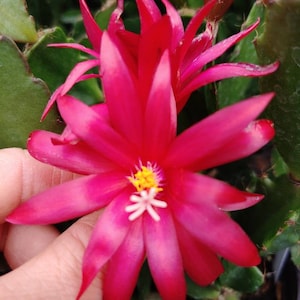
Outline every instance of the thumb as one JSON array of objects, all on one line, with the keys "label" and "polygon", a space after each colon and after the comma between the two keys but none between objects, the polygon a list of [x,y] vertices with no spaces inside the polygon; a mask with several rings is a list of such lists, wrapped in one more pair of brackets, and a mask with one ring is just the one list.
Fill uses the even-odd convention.
[{"label": "thumb", "polygon": [[[94,225],[100,213],[93,213],[80,219],[57,238],[43,251],[33,258],[13,271],[5,275],[0,277],[0,288],[1,294],[0,299],[28,299],[26,300],[35,299],[58,299],[71,300],[75,299],[79,290],[81,283],[81,272],[82,258]],[[101,281],[98,275],[81,299],[91,300],[96,299],[101,299]]]},{"label": "thumb", "polygon": [[29,155],[28,151],[17,148],[0,149],[0,197],[0,224],[3,222],[6,216],[23,201],[40,192],[50,187],[72,179],[77,176],[70,172],[64,171],[60,169],[40,162]]}]

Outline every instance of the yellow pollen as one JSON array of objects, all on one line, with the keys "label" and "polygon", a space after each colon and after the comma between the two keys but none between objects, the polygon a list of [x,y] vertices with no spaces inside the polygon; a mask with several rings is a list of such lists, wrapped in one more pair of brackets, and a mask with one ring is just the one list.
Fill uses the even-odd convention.
[{"label": "yellow pollen", "polygon": [[160,187],[159,186],[159,181],[153,169],[150,167],[141,166],[141,167],[135,174],[130,177],[128,177],[129,181],[133,184],[137,191],[138,192],[140,192],[144,190],[149,190],[153,187],[155,189],[156,193],[160,192],[164,189]]}]

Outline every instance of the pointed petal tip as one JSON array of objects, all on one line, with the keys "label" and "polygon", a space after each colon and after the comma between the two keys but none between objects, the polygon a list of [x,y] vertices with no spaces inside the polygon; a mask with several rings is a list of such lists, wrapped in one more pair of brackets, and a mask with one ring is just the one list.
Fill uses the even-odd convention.
[{"label": "pointed petal tip", "polygon": [[[254,133],[260,134],[259,135],[261,143],[262,142],[265,144],[272,140],[273,139],[275,135],[275,131],[274,124],[271,120],[263,119],[259,119],[261,120],[257,120],[250,123],[246,129],[246,131],[251,131]],[[259,148],[260,148],[264,145],[262,143]]]},{"label": "pointed petal tip", "polygon": [[80,300],[81,297],[86,290],[88,286],[83,282],[82,283],[78,293],[76,297],[76,300]]},{"label": "pointed petal tip", "polygon": [[225,211],[235,211],[245,209],[253,206],[260,202],[264,197],[264,195],[254,193],[244,192],[240,192],[241,195],[244,195],[244,201],[234,202],[219,203],[218,207],[222,210]]},{"label": "pointed petal tip", "polygon": [[270,69],[272,68],[275,72],[280,66],[280,61],[275,61],[275,62],[269,65]]},{"label": "pointed petal tip", "polygon": [[267,93],[256,95],[245,100],[245,101],[249,100],[255,102],[259,102],[260,105],[261,103],[262,109],[262,110],[269,104],[275,95],[275,92],[269,92]]},{"label": "pointed petal tip", "polygon": [[261,262],[261,258],[256,247],[254,246],[256,250],[251,253],[251,257],[250,254],[247,260],[243,262],[238,264],[239,266],[244,267],[253,267],[259,265]]},{"label": "pointed petal tip", "polygon": [[82,16],[84,25],[87,33],[87,35],[93,47],[93,49],[97,52],[99,51],[101,43],[102,31],[94,19],[85,1],[86,0],[79,0],[79,3]]},{"label": "pointed petal tip", "polygon": [[19,221],[15,218],[14,218],[12,214],[11,214],[5,218],[5,222],[12,224],[19,225],[24,224],[24,223]]},{"label": "pointed petal tip", "polygon": [[95,57],[98,57],[98,53],[95,51],[80,44],[76,43],[51,43],[53,44],[48,44],[47,47],[64,48],[73,49],[81,51]]},{"label": "pointed petal tip", "polygon": [[[274,72],[279,68],[280,64],[279,60],[274,62],[268,65],[263,65],[263,66],[247,63],[236,63],[236,65],[239,65],[244,66],[245,72],[246,70],[245,75],[250,77],[263,76],[268,75]],[[234,65],[234,63],[231,64]],[[244,75],[242,74],[241,74],[242,76]]]}]

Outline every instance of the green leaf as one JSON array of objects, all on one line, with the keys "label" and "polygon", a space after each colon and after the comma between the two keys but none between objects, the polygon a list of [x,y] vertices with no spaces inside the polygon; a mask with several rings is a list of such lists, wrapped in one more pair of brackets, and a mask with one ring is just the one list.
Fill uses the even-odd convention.
[{"label": "green leaf", "polygon": [[47,86],[40,80],[33,77],[29,70],[27,62],[13,41],[5,37],[1,37],[0,40],[0,126],[0,148],[9,147],[25,147],[28,136],[30,132],[36,129],[42,128],[57,131],[61,129],[57,122],[58,115],[53,110],[44,123],[39,122],[41,115],[49,97],[49,92]]},{"label": "green leaf", "polygon": [[35,29],[35,25],[32,17],[28,15],[26,4],[24,0],[0,0],[0,32],[2,35],[6,35],[16,41],[30,43],[34,43],[37,39],[37,33]]},{"label": "green leaf", "polygon": [[111,15],[113,12],[116,6],[115,3],[114,4],[109,6],[104,9],[103,9],[100,11],[95,15],[95,19],[100,28],[103,30],[107,29]]},{"label": "green leaf", "polygon": [[263,255],[272,254],[276,253],[281,250],[286,248],[291,247],[297,244],[300,238],[299,212],[295,212],[284,224],[284,227],[280,228],[274,238],[265,243],[264,246],[265,253],[263,253]]},{"label": "green leaf", "polygon": [[193,282],[189,277],[186,277],[187,287],[187,295],[188,295],[194,299],[215,299],[219,296],[220,292],[220,288],[215,285],[211,285],[206,287],[202,287]]},{"label": "green leaf", "polygon": [[188,6],[188,7],[193,8],[198,8],[203,6],[204,2],[203,0],[188,0],[186,1]]},{"label": "green leaf", "polygon": [[294,263],[299,270],[300,266],[300,245],[298,244],[291,247],[291,258]]},{"label": "green leaf", "polygon": [[255,291],[264,283],[263,275],[260,270],[256,267],[251,267],[247,268],[243,267],[239,267],[228,262],[224,261],[223,263],[225,271],[219,278],[221,285],[229,287],[237,291],[250,293]]},{"label": "green leaf", "polygon": [[137,283],[135,294],[136,297],[133,297],[133,300],[136,299],[144,299],[148,298],[150,293],[151,293],[151,287],[153,283],[150,270],[147,261],[145,261],[140,271],[140,272]]},{"label": "green leaf", "polygon": [[[73,49],[48,47],[48,44],[55,43],[66,43],[70,42],[61,28],[57,27],[52,29],[46,29],[41,33],[41,37],[35,45],[31,48],[26,53],[30,67],[34,75],[40,78],[46,82],[51,92],[53,92],[57,87],[63,83],[74,66],[85,58],[81,52]],[[72,89],[71,94],[88,104],[98,103],[103,97],[96,79],[90,79],[79,83]]]},{"label": "green leaf", "polygon": [[260,203],[246,210],[236,212],[232,214],[237,222],[241,225],[256,244],[261,245],[266,250],[270,247],[271,243],[274,238],[282,228],[286,227],[286,223],[300,208],[300,191],[299,187],[291,182],[285,173],[277,178],[264,177],[259,180],[256,192],[263,194],[265,197]]},{"label": "green leaf", "polygon": [[[258,92],[258,84],[257,79],[251,78],[240,77],[232,78],[220,81],[218,85],[217,101],[218,101],[220,108],[230,105],[238,101],[253,95]],[[255,22],[259,18],[262,20],[257,30],[251,33],[237,44],[232,55],[231,60],[233,62],[244,62],[258,64],[258,59],[253,41],[256,39],[257,33],[261,31],[263,27],[263,22],[264,8],[262,3],[256,2],[253,6],[251,10],[247,19],[243,25],[245,28],[249,26]]]},{"label": "green leaf", "polygon": [[263,92],[273,91],[277,94],[266,110],[265,115],[269,118],[274,121],[276,130],[275,143],[279,151],[294,177],[300,179],[300,136],[299,132],[300,124],[300,107],[299,103],[300,87],[300,32],[298,26],[300,23],[300,1],[296,1],[276,0],[267,5],[266,12],[265,32],[257,39],[257,52],[261,63],[265,64],[278,60],[280,61],[280,66],[278,70],[270,76],[262,77],[260,81]]}]

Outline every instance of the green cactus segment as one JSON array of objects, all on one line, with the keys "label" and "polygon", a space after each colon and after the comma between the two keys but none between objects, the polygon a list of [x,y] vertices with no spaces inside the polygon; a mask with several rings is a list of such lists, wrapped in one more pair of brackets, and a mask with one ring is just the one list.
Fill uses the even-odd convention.
[{"label": "green cactus segment", "polygon": [[25,0],[0,0],[0,33],[7,36],[16,41],[20,42],[29,43],[33,43],[37,40],[38,36],[35,28],[35,24],[33,18],[28,14]]},{"label": "green cactus segment", "polygon": [[274,121],[276,130],[276,135],[275,142],[279,151],[289,168],[291,173],[294,178],[300,179],[300,79],[300,0],[278,0],[272,2],[267,6],[266,13],[265,32],[257,39],[256,47],[259,59],[261,64],[271,63],[275,60],[280,60],[280,67],[277,72],[269,76],[260,79],[261,83],[262,92],[271,91],[276,91],[276,97],[266,111],[266,116]]},{"label": "green cactus segment", "polygon": [[58,115],[53,109],[49,114],[46,121],[41,124],[39,120],[49,98],[49,91],[45,83],[40,79],[33,77],[26,60],[13,41],[6,37],[0,37],[0,80],[1,84],[0,101],[0,148],[11,147],[26,147],[26,141],[31,131],[38,129],[47,129],[51,131],[59,131],[63,128],[58,121]]},{"label": "green cactus segment", "polygon": [[[29,65],[34,75],[46,82],[51,92],[53,92],[59,85],[63,83],[74,66],[83,59],[82,53],[73,49],[69,49],[52,47],[48,47],[48,44],[57,43],[67,43],[73,40],[69,40],[62,29],[58,27],[55,28],[47,29],[40,32],[40,38],[25,54],[28,60]],[[72,89],[70,93],[88,104],[98,103],[103,97],[96,79],[91,79],[79,83]]]},{"label": "green cactus segment", "polygon": [[284,233],[283,230],[290,226],[289,221],[299,212],[300,206],[299,202],[300,196],[300,190],[299,186],[293,185],[285,174],[277,178],[264,177],[259,180],[257,187],[257,192],[264,195],[266,197],[258,204],[245,210],[233,213],[235,219],[246,231],[253,241],[267,251],[271,251],[276,248],[275,252],[292,244],[291,236],[285,235],[287,241],[279,243],[278,237],[280,233]]}]

